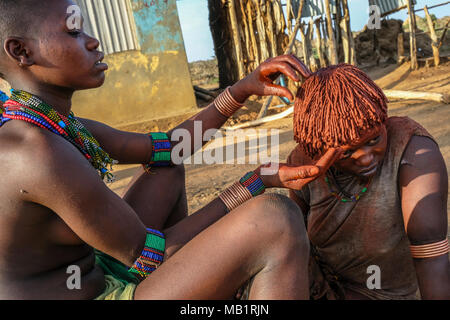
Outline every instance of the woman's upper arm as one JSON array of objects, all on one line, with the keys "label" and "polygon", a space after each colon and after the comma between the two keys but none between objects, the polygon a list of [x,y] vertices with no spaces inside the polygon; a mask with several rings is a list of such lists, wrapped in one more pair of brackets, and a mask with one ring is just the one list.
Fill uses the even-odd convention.
[{"label": "woman's upper arm", "polygon": [[113,159],[118,161],[123,164],[140,164],[149,162],[151,158],[152,147],[150,138],[145,134],[122,131],[111,127],[105,124],[92,120],[79,118],[82,123],[91,133],[99,143],[100,145]]},{"label": "woman's upper arm", "polygon": [[411,243],[416,245],[443,239],[447,233],[447,213],[448,179],[447,172],[444,160],[438,146],[431,139],[424,137],[414,136],[411,140],[404,154],[399,172],[399,186],[401,197],[401,202],[405,228]]},{"label": "woman's upper arm", "polygon": [[[399,185],[404,223],[407,235],[412,245],[423,245],[441,241],[447,238],[448,224],[447,212],[448,178],[444,159],[437,145],[430,138],[414,136],[405,151],[399,173]],[[448,254],[430,258],[413,259],[415,266],[422,297],[426,299],[435,298],[450,298],[450,267]]]}]

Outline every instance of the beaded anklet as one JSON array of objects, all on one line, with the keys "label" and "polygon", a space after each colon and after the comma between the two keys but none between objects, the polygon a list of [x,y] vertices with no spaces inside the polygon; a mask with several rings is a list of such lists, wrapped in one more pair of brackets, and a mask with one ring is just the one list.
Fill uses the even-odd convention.
[{"label": "beaded anklet", "polygon": [[217,110],[223,115],[228,118],[232,116],[235,112],[243,106],[244,105],[240,103],[235,100],[232,96],[230,91],[230,87],[228,87],[214,100],[214,104]]},{"label": "beaded anklet", "polygon": [[149,163],[143,165],[143,167],[146,172],[150,172],[151,167],[162,167],[171,165],[171,143],[166,133],[159,132],[155,133],[149,133],[148,136],[150,137],[152,144],[152,157]]},{"label": "beaded anklet", "polygon": [[158,231],[153,229],[147,228],[147,232],[146,241],[144,247],[140,256],[134,263],[132,267],[127,271],[138,274],[144,277],[148,276],[163,262],[165,246],[165,239],[164,234]]},{"label": "beaded anklet", "polygon": [[429,258],[438,256],[446,254],[450,252],[448,239],[444,239],[444,240],[437,242],[424,245],[412,245],[410,246],[411,254],[413,258]]},{"label": "beaded anklet", "polygon": [[219,197],[223,202],[227,208],[229,212],[241,205],[252,198],[265,192],[265,187],[260,177],[256,173],[252,172],[247,172],[240,180],[236,182],[219,195]]}]

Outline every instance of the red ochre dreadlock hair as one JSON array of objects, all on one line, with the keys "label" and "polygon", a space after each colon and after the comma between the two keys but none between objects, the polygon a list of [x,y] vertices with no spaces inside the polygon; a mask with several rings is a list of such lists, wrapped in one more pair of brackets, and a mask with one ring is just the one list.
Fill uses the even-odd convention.
[{"label": "red ochre dreadlock hair", "polygon": [[296,142],[302,146],[306,154],[313,159],[321,155],[329,148],[350,144],[357,141],[366,130],[381,125],[387,118],[387,98],[379,87],[363,72],[355,66],[347,64],[339,64],[320,69],[307,78],[298,91],[294,107],[294,135]]}]

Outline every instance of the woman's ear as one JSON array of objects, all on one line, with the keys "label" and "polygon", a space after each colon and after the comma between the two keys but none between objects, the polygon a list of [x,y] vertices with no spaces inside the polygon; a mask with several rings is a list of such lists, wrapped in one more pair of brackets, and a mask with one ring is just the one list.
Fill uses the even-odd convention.
[{"label": "woman's ear", "polygon": [[28,66],[28,67],[34,64],[34,62],[31,56],[32,52],[24,39],[17,37],[8,37],[4,43],[4,49],[8,57],[15,63],[20,67]]}]

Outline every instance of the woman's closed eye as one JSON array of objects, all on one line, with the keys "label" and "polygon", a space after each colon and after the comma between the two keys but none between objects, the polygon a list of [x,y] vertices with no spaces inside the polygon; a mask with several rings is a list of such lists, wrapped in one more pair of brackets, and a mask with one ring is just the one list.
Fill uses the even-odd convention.
[{"label": "woman's closed eye", "polygon": [[372,146],[377,144],[377,142],[378,144],[381,138],[381,135],[380,135],[376,137],[375,138],[370,140],[367,144],[367,145]]},{"label": "woman's closed eye", "polygon": [[74,29],[70,31],[69,30],[68,34],[74,37],[78,37],[82,32],[83,31],[76,29]]}]

